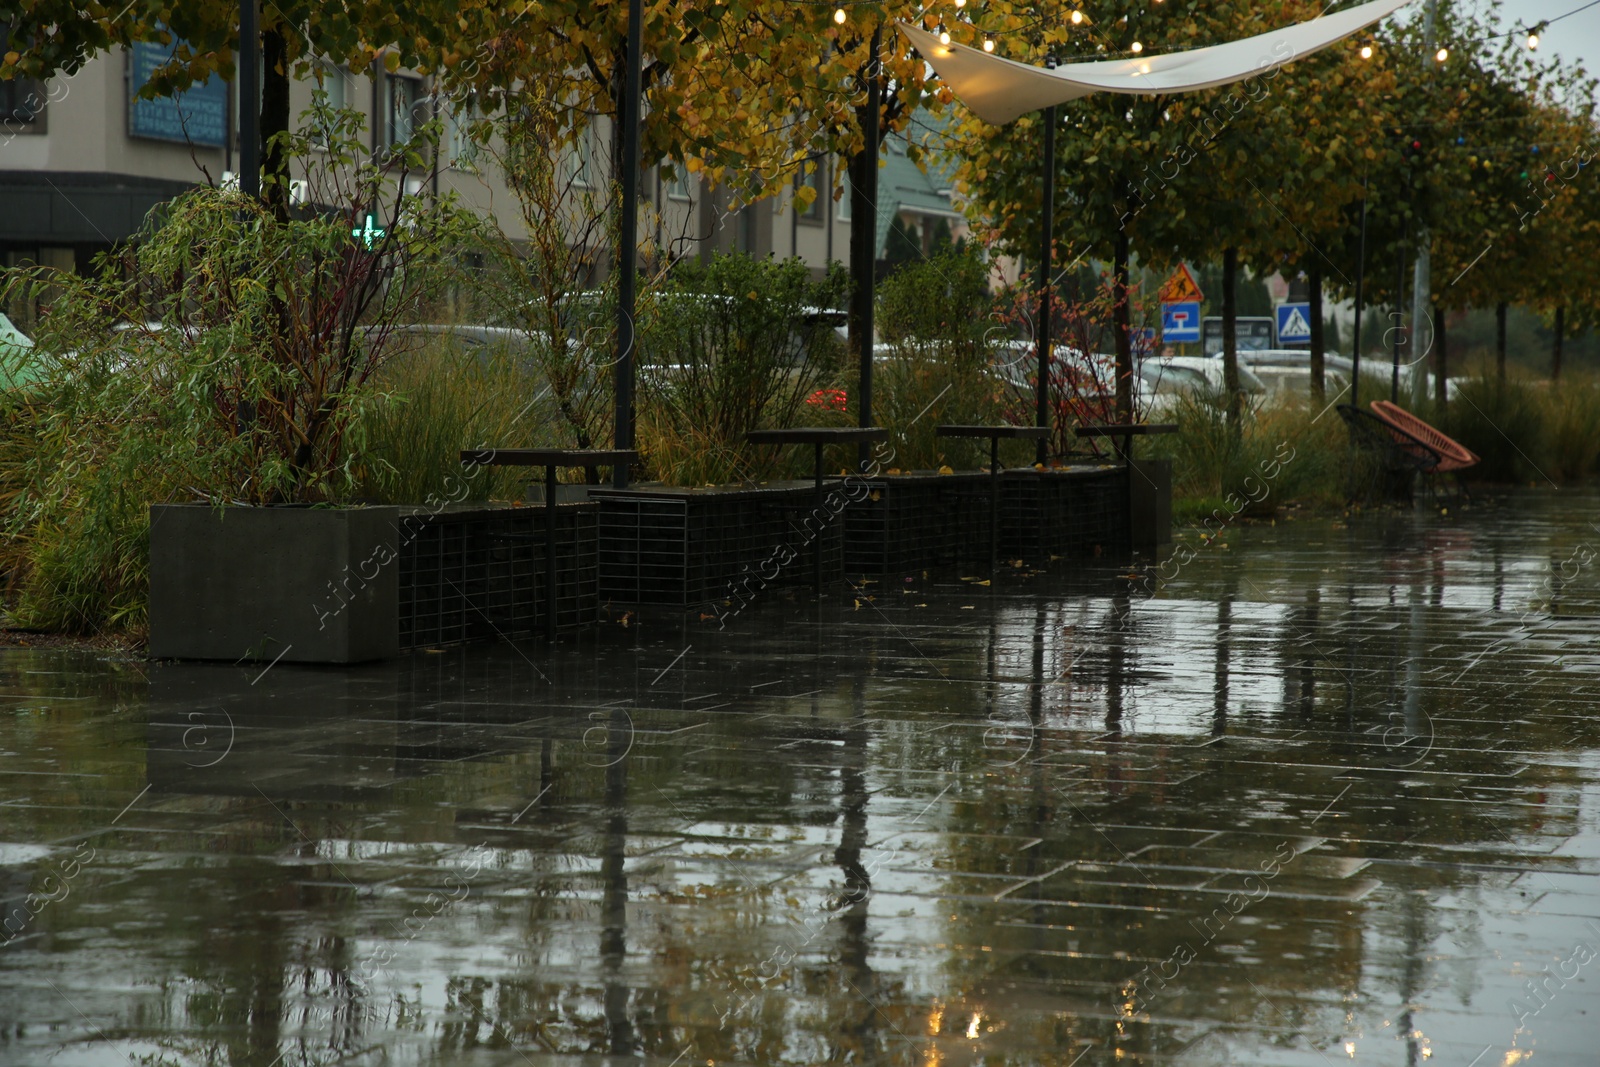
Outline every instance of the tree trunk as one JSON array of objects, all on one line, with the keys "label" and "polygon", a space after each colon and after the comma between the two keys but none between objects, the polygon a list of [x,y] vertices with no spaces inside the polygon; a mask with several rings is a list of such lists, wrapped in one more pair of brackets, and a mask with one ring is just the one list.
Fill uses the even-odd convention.
[{"label": "tree trunk", "polygon": [[[874,60],[863,74],[871,76],[865,103],[856,108],[857,121],[863,133],[863,150],[852,155],[847,162],[851,211],[849,270],[852,282],[847,319],[849,346],[858,360],[858,384],[855,398],[859,425],[866,426],[871,422],[874,333],[874,300],[877,229],[878,156],[881,140],[881,70],[876,60],[881,44],[881,27],[874,31],[872,42]],[[859,450],[858,460],[864,469],[870,458],[870,446],[863,444]]]},{"label": "tree trunk", "polygon": [[1504,382],[1506,375],[1506,329],[1508,306],[1507,302],[1501,300],[1496,307],[1496,368],[1498,380]]},{"label": "tree trunk", "polygon": [[1134,376],[1130,329],[1131,320],[1129,302],[1129,271],[1130,245],[1126,228],[1119,228],[1115,243],[1113,268],[1114,332],[1116,367],[1115,397],[1117,421],[1130,424],[1133,420],[1132,388]]},{"label": "tree trunk", "polygon": [[854,407],[870,402],[870,396],[861,395],[870,390],[871,361],[873,357],[874,309],[873,305],[876,250],[875,197],[870,189],[876,178],[876,152],[857,152],[847,160],[851,218],[848,267],[851,280],[847,320],[849,346],[861,371],[851,400]]},{"label": "tree trunk", "polygon": [[1323,313],[1322,275],[1320,262],[1314,255],[1307,269],[1310,324],[1310,355],[1311,393],[1314,403],[1320,407],[1326,402],[1324,349],[1325,343]]},{"label": "tree trunk", "polygon": [[290,124],[290,82],[287,43],[281,26],[273,22],[262,34],[263,57],[262,62],[263,78],[260,115],[260,155],[263,171],[262,193],[265,204],[281,220],[287,220],[290,203],[290,185],[289,158],[278,135],[288,132]]},{"label": "tree trunk", "polygon": [[1556,309],[1553,326],[1554,332],[1554,339],[1551,376],[1553,381],[1559,381],[1562,365],[1564,326],[1564,315],[1565,311],[1564,306]]},{"label": "tree trunk", "polygon": [[1436,308],[1434,317],[1436,322],[1435,337],[1436,346],[1435,359],[1436,376],[1435,381],[1435,399],[1437,408],[1440,413],[1446,411],[1448,396],[1447,332],[1446,309]]},{"label": "tree trunk", "polygon": [[1223,252],[1222,283],[1223,350],[1223,365],[1224,387],[1227,402],[1226,415],[1228,425],[1236,434],[1239,430],[1242,411],[1242,400],[1238,369],[1236,323],[1237,314],[1236,293],[1238,266],[1238,250],[1230,246]]}]

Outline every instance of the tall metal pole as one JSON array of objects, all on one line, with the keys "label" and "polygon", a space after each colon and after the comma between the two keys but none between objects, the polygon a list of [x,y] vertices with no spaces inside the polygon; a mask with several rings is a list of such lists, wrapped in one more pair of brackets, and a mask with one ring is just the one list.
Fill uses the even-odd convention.
[{"label": "tall metal pole", "polygon": [[1354,344],[1352,358],[1351,391],[1351,403],[1359,409],[1359,384],[1365,262],[1366,221],[1367,217],[1366,180],[1364,176],[1361,209],[1355,294]]},{"label": "tall metal pole", "polygon": [[[641,109],[642,0],[630,0],[625,81],[616,111],[623,122],[619,255],[615,269],[619,270],[615,373],[614,448],[621,450],[632,449],[634,440],[635,308],[636,290],[640,119]],[[627,463],[617,463],[614,468],[613,481],[616,489],[628,488],[630,471]]]},{"label": "tall metal pole", "polygon": [[[1412,361],[1411,398],[1414,407],[1425,401],[1427,396],[1427,375],[1421,366],[1422,354],[1432,347],[1433,333],[1431,327],[1426,338],[1421,337],[1422,324],[1429,321],[1427,314],[1431,305],[1431,233],[1424,224],[1418,232],[1413,284],[1410,357]],[[1435,23],[1437,0],[1428,0],[1423,13],[1423,33],[1424,45],[1422,61],[1425,72],[1430,64],[1435,62]]]},{"label": "tall metal pole", "polygon": [[1399,263],[1400,267],[1394,303],[1394,325],[1391,346],[1392,354],[1391,403],[1398,403],[1398,389],[1401,348],[1405,342],[1403,314],[1406,260],[1403,243]]},{"label": "tall metal pole", "polygon": [[[881,22],[873,31],[869,64],[868,102],[863,131],[862,193],[869,213],[861,217],[852,216],[851,227],[866,226],[871,240],[855,243],[868,249],[856,267],[863,275],[855,279],[858,294],[864,286],[866,298],[860,301],[858,317],[862,335],[859,342],[858,425],[863,428],[873,426],[873,404],[874,314],[876,239],[878,200],[878,168],[883,74],[880,57],[882,28]],[[862,441],[858,451],[858,469],[867,470],[871,461],[871,444]]]},{"label": "tall metal pole", "polygon": [[240,189],[252,198],[260,195],[260,36],[256,0],[241,0],[238,63],[239,93]]},{"label": "tall metal pole", "polygon": [[[1039,303],[1039,322],[1036,332],[1037,343],[1036,426],[1047,430],[1050,426],[1049,394],[1052,348],[1051,315],[1051,295],[1055,177],[1055,141],[1057,112],[1055,106],[1044,108],[1042,217],[1041,226],[1041,247],[1038,271]],[[1048,439],[1042,438],[1037,442],[1036,463],[1042,465],[1048,461]]]}]

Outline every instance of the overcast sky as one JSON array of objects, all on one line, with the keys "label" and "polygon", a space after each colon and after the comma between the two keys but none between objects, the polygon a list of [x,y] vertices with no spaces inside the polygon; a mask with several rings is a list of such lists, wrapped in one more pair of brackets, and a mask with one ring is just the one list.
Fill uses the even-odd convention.
[{"label": "overcast sky", "polygon": [[[1559,54],[1564,60],[1580,62],[1591,74],[1600,73],[1600,3],[1578,12],[1590,0],[1504,0],[1499,11],[1500,30],[1508,30],[1552,19],[1552,23],[1541,37],[1539,51]],[[1574,11],[1568,18],[1558,18]],[[1420,9],[1420,1],[1414,5]]]}]

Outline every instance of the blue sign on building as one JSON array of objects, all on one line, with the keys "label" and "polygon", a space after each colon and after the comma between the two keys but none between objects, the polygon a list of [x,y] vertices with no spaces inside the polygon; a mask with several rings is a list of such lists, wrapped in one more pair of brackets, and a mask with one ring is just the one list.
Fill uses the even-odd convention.
[{"label": "blue sign on building", "polygon": [[1201,323],[1200,306],[1198,302],[1181,302],[1162,304],[1162,340],[1167,343],[1183,343],[1198,342],[1201,337]]},{"label": "blue sign on building", "polygon": [[227,84],[217,75],[185,92],[153,100],[140,99],[137,94],[157,69],[167,63],[179,41],[170,46],[149,42],[138,42],[132,45],[128,62],[129,136],[134,137],[206,146],[222,147],[227,142]]},{"label": "blue sign on building", "polygon": [[1279,304],[1276,309],[1276,329],[1278,344],[1284,346],[1311,343],[1310,310],[1309,302]]}]

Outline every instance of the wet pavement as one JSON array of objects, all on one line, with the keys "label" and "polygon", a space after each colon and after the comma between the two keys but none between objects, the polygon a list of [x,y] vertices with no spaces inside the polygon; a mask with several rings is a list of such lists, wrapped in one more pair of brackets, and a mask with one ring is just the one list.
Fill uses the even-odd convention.
[{"label": "wet pavement", "polygon": [[429,652],[359,669],[153,664],[72,652],[0,651],[0,895],[8,919],[0,954],[0,1065],[653,1064],[1443,1064],[1594,1064],[1600,1057],[1600,533],[1600,493],[1523,492],[1496,507],[1233,528],[1164,571],[1174,577],[1150,597],[1125,563],[1067,564],[983,587],[951,577],[881,582],[824,602],[773,592],[718,630],[715,623],[662,613],[552,648],[535,642]]}]

